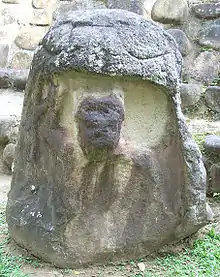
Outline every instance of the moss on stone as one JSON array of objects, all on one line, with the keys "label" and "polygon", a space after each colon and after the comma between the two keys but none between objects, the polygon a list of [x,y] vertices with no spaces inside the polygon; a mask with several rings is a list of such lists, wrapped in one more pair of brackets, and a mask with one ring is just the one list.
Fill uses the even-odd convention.
[{"label": "moss on stone", "polygon": [[[198,134],[192,134],[193,138],[198,145],[203,156],[204,156],[212,163],[220,163],[220,154],[215,153],[207,151],[205,148],[205,138],[207,135],[211,135],[209,133],[205,133],[201,134],[197,133]],[[220,134],[215,134],[218,135]]]}]

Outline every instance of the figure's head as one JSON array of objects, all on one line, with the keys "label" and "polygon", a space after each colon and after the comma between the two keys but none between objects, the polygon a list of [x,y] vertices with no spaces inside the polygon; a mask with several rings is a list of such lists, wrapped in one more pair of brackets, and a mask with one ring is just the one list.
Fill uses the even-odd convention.
[{"label": "figure's head", "polygon": [[115,96],[109,96],[98,98],[88,96],[80,104],[77,111],[76,116],[78,121],[79,133],[79,142],[82,149],[84,153],[89,160],[98,161],[105,160],[112,152],[117,146],[119,141],[120,137],[121,126],[124,119],[124,109],[123,105],[119,99]]}]

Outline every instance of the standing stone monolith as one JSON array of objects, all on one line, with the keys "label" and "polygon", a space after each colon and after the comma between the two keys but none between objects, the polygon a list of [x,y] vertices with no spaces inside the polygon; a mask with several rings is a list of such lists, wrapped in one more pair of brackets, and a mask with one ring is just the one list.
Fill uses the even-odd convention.
[{"label": "standing stone monolith", "polygon": [[144,256],[165,244],[178,240],[195,232],[209,220],[208,207],[206,203],[206,175],[199,150],[187,130],[180,107],[180,96],[177,88],[180,80],[181,68],[181,57],[174,39],[158,25],[136,14],[123,10],[90,10],[72,12],[56,22],[42,40],[34,56],[26,88],[12,183],[8,197],[7,212],[7,220],[11,237],[32,253],[60,267],[76,267],[96,263],[105,263]]}]

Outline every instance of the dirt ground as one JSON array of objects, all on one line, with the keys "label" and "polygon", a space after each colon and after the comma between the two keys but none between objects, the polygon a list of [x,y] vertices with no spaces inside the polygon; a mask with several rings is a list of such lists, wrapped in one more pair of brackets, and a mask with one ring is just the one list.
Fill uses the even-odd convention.
[{"label": "dirt ground", "polygon": [[[11,254],[17,256],[21,255],[27,257],[26,261],[22,267],[22,271],[29,274],[34,277],[68,277],[72,276],[93,277],[108,277],[139,276],[143,276],[138,274],[140,270],[137,263],[131,264],[127,263],[110,266],[100,266],[90,267],[85,269],[75,270],[65,270],[56,268],[33,257],[25,250],[21,248],[12,240],[10,240],[7,246],[7,251]],[[156,255],[163,255],[169,253],[179,253],[183,250],[187,248],[192,246],[195,239],[200,238],[206,233],[210,226],[206,226],[200,230],[197,234],[179,243],[175,244],[171,246],[166,246],[161,249],[158,254],[156,253],[144,260],[145,267],[151,267],[151,269],[155,266],[153,261]],[[0,175],[0,205],[5,206],[7,202],[7,194],[10,188],[11,176],[5,175]],[[215,215],[214,222],[215,231],[220,234],[220,201],[214,201],[213,199],[209,199],[210,206],[211,206]]]}]

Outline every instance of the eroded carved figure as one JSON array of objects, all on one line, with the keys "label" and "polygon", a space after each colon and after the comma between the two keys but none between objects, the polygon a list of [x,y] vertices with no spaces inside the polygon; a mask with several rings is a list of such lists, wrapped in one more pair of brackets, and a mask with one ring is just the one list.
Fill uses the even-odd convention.
[{"label": "eroded carved figure", "polygon": [[114,96],[101,97],[103,98],[88,97],[83,100],[80,104],[76,116],[79,123],[79,141],[83,151],[86,156],[89,160],[95,161],[106,160],[110,158],[114,150],[117,146],[119,141],[121,128],[122,123],[124,119],[124,109],[121,101]]},{"label": "eroded carved figure", "polygon": [[156,24],[130,12],[118,10],[89,10],[69,13],[55,23],[43,39],[35,54],[26,89],[13,178],[7,206],[7,220],[11,237],[34,254],[60,267],[77,267],[94,263],[105,263],[144,256],[165,244],[178,240],[195,232],[208,221],[209,215],[205,198],[206,192],[206,175],[198,147],[192,140],[187,130],[180,108],[178,87],[181,71],[181,57],[173,38]]}]

